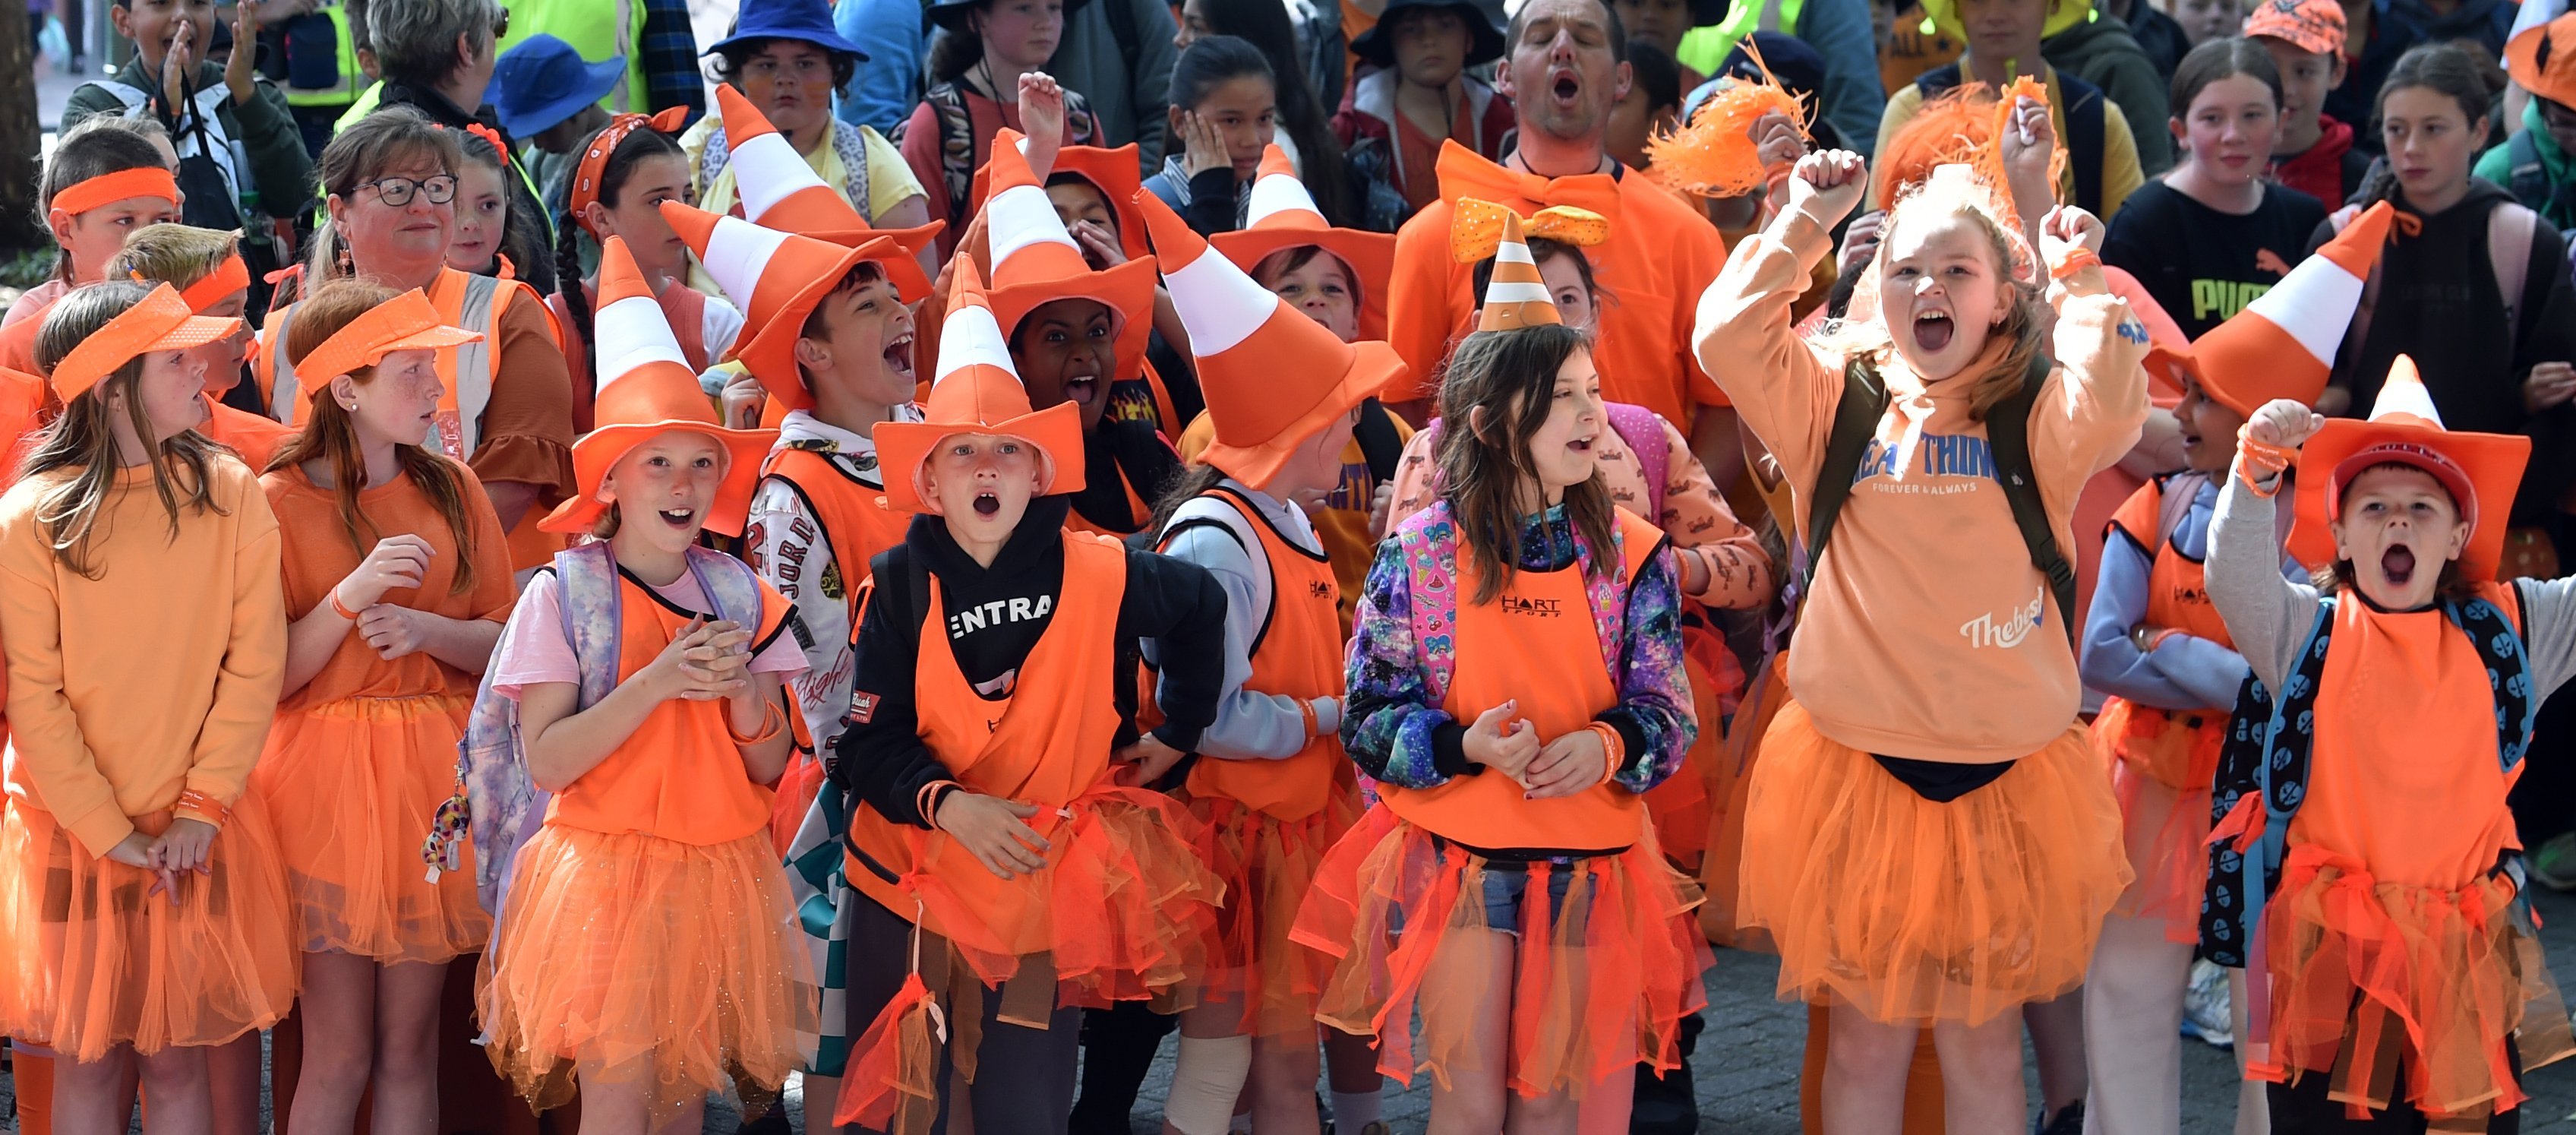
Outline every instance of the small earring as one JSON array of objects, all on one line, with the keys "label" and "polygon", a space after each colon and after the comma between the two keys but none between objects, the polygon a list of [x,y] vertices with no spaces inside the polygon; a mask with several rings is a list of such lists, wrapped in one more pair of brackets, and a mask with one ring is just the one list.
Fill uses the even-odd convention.
[{"label": "small earring", "polygon": [[353,261],[350,252],[347,247],[343,246],[338,250],[336,258],[336,268],[339,273],[345,275],[354,275]]},{"label": "small earring", "polygon": [[356,405],[352,402],[344,402],[340,404],[343,412],[354,412]]}]

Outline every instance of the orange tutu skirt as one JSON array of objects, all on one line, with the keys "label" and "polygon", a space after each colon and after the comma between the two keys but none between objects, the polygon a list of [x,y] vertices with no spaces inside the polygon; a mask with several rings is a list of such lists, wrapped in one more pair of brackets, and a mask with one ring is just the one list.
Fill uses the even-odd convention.
[{"label": "orange tutu skirt", "polygon": [[1215,938],[1207,953],[1200,1001],[1234,1003],[1243,1009],[1237,1034],[1270,1037],[1314,1031],[1316,1000],[1330,972],[1331,957],[1291,942],[1290,936],[1299,910],[1329,850],[1358,817],[1355,791],[1334,795],[1323,809],[1301,820],[1283,821],[1219,795],[1190,799],[1191,813],[1207,825],[1198,850],[1230,900],[1215,913]]},{"label": "orange tutu skirt", "polygon": [[479,906],[472,867],[444,873],[431,883],[420,852],[433,816],[454,790],[455,753],[470,698],[428,694],[415,697],[346,699],[278,716],[251,784],[268,803],[297,917],[295,938],[304,952],[339,952],[384,963],[444,963],[481,948],[490,931],[490,918]]},{"label": "orange tutu skirt", "polygon": [[2510,879],[2492,875],[2461,891],[2443,891],[2378,882],[2357,864],[2307,844],[2289,851],[2279,892],[2265,910],[2270,1021],[2269,1050],[2250,1052],[2252,1077],[2285,1083],[2305,1074],[2332,1074],[2330,1098],[2357,1106],[2383,1110],[2401,1089],[2394,1081],[2401,1058],[2406,1075],[2402,1096],[2437,1122],[2446,1117],[2478,1119],[2525,1100],[2505,1040],[2515,1038],[2522,1070],[2538,1068],[2576,1051],[2566,1009],[2535,939],[2521,932],[2510,912],[2515,890]]},{"label": "orange tutu skirt", "polygon": [[2110,766],[2113,789],[2123,817],[2124,846],[2135,881],[2113,907],[2120,917],[2161,920],[2168,942],[2196,943],[2208,868],[2212,789],[2230,715],[2213,710],[2171,714],[2111,697],[2092,728],[2093,745]]},{"label": "orange tutu skirt", "polygon": [[[1369,810],[1325,858],[1291,935],[1295,941],[1337,959],[1318,1003],[1317,1019],[1345,1032],[1378,1038],[1381,1072],[1407,1083],[1425,1070],[1446,1088],[1455,1072],[1502,1073],[1521,1096],[1582,1095],[1589,1086],[1642,1059],[1665,1071],[1677,1065],[1678,1021],[1706,1004],[1699,976],[1713,960],[1693,921],[1699,887],[1670,867],[1650,833],[1624,852],[1558,864],[1540,861],[1513,872],[1439,839],[1380,805]],[[1495,883],[1519,883],[1518,923],[1495,921]],[[1482,1043],[1497,1013],[1510,1041],[1502,1052]],[[1498,1004],[1493,987],[1510,982],[1507,1004]]]},{"label": "orange tutu skirt", "polygon": [[2074,726],[1992,782],[1945,804],[1926,800],[1865,754],[1822,736],[1801,704],[1784,705],[1768,732],[1748,795],[1740,894],[1744,924],[1768,929],[1782,958],[1778,989],[1783,1000],[1841,999],[1879,1022],[1987,1021],[2025,1003],[2057,997],[2081,984],[2105,914],[2130,881],[2116,805],[2081,727]]},{"label": "orange tutu skirt", "polygon": [[1704,856],[1699,875],[1706,897],[1698,916],[1703,933],[1711,943],[1754,952],[1777,953],[1765,930],[1739,925],[1740,886],[1746,811],[1753,771],[1758,764],[1762,737],[1789,697],[1783,655],[1763,664],[1728,727],[1709,785],[1710,805]]},{"label": "orange tutu skirt", "polygon": [[502,917],[479,973],[478,1007],[494,1067],[536,1108],[561,1105],[573,1094],[576,1064],[604,1082],[641,1081],[655,1106],[679,1102],[724,1089],[728,1076],[751,1108],[769,1103],[798,1062],[798,1031],[813,1029],[813,1005],[783,871],[764,831],[723,844],[697,846],[643,834],[608,835],[549,823],[521,850]]},{"label": "orange tutu skirt", "polygon": [[[299,989],[300,966],[274,831],[256,793],[244,793],[212,842],[210,871],[181,876],[176,895],[150,893],[158,878],[151,872],[93,856],[45,811],[13,798],[0,825],[0,927],[10,928],[0,958],[0,1032],[88,1063],[125,1044],[146,1055],[173,1046],[215,1046],[275,1023],[287,1014]],[[165,831],[172,818],[166,811],[134,820],[147,835]]]}]

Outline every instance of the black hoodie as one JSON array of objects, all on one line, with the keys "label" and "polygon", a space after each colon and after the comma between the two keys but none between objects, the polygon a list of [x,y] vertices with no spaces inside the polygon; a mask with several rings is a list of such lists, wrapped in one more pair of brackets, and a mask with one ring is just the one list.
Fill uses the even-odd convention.
[{"label": "black hoodie", "polygon": [[[2377,266],[2381,284],[2366,337],[2356,345],[2348,335],[2331,381],[2352,394],[2348,416],[2367,416],[2396,356],[2411,356],[2448,430],[2530,435],[2535,448],[2512,514],[2516,525],[2554,525],[2559,496],[2576,477],[2567,442],[2576,436],[2576,406],[2562,405],[2535,416],[2524,411],[2521,385],[2536,363],[2576,360],[2576,285],[2571,285],[2567,248],[2560,234],[2545,223],[2535,225],[2521,313],[2511,329],[2488,249],[2488,217],[2494,207],[2513,201],[2507,191],[2473,177],[2467,197],[2442,213],[2421,216],[2421,232],[2410,236],[2399,230]],[[2334,230],[2330,221],[2311,238],[2310,251],[2323,245]],[[2391,203],[2411,213],[2400,191]]]},{"label": "black hoodie", "polygon": [[[830,776],[892,821],[927,828],[915,798],[924,785],[953,776],[921,739],[914,694],[924,612],[915,611],[909,582],[917,564],[937,580],[947,610],[987,608],[1012,616],[950,627],[949,646],[965,679],[981,689],[1015,673],[1048,628],[1063,582],[1066,497],[1035,499],[990,568],[980,566],[957,545],[938,516],[916,515],[903,541],[871,561],[872,587],[856,637],[854,696],[873,700],[864,721],[855,716],[838,743]],[[1159,705],[1166,719],[1153,733],[1172,748],[1188,753],[1215,716],[1224,670],[1225,593],[1210,573],[1184,561],[1133,549],[1126,551],[1127,576],[1113,640],[1098,644],[1098,662],[1116,676],[1138,673],[1139,639],[1155,639],[1164,665]],[[1113,748],[1133,743],[1136,682],[1112,679],[1121,722]]]}]

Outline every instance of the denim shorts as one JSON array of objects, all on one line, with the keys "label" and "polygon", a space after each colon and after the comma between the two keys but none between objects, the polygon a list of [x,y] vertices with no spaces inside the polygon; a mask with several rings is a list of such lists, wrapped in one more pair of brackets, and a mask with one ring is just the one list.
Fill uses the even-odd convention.
[{"label": "denim shorts", "polygon": [[[1525,866],[1489,863],[1484,875],[1484,901],[1487,927],[1517,934],[1521,925],[1529,873]],[[1572,878],[1576,871],[1573,863],[1553,863],[1549,872],[1546,888],[1551,923],[1561,916]]]}]

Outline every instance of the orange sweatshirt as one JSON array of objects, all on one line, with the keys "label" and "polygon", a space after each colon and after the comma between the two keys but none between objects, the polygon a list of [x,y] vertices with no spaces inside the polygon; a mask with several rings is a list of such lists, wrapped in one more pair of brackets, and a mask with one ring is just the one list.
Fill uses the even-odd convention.
[{"label": "orange sweatshirt", "polygon": [[[1984,426],[1969,419],[1967,398],[1978,368],[1927,387],[1892,356],[1881,372],[1894,397],[1838,522],[1791,647],[1786,680],[1825,736],[1866,753],[1974,764],[2016,759],[2042,748],[2075,721],[2081,691],[2075,660],[2044,578],[2030,565],[1987,449]],[[1794,333],[1788,309],[1831,244],[1827,230],[1803,214],[1785,214],[1762,234],[1741,245],[1700,302],[1696,340],[1700,358],[1786,471],[1802,533],[1844,379],[1844,360]],[[2147,411],[2143,359],[2149,339],[2124,302],[2106,291],[2099,268],[2086,268],[2050,291],[2057,318],[2049,354],[2058,363],[2039,392],[2029,431],[2032,461],[2060,547],[2071,549],[2070,516],[2084,482],[2133,446]]]},{"label": "orange sweatshirt", "polygon": [[0,497],[0,645],[5,645],[12,758],[7,783],[12,797],[48,810],[94,854],[102,856],[136,829],[129,818],[171,808],[183,790],[195,790],[228,807],[239,797],[264,744],[281,689],[286,648],[278,524],[254,475],[239,461],[222,457],[211,464],[211,507],[202,513],[182,506],[175,536],[148,466],[121,470],[91,536],[88,562],[104,571],[93,581],[57,562],[37,516],[41,494],[73,476],[65,469],[26,479]]}]

